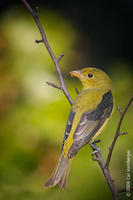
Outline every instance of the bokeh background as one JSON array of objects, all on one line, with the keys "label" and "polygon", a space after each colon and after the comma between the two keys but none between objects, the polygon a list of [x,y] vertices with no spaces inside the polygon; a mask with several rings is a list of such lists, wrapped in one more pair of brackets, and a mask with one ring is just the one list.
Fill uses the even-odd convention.
[{"label": "bokeh background", "polygon": [[[64,192],[57,187],[50,189],[44,189],[44,184],[56,165],[59,157],[65,126],[70,109],[70,106],[63,94],[60,91],[49,86],[44,82],[49,81],[58,83],[58,79],[55,68],[48,53],[43,44],[36,44],[34,39],[41,39],[37,27],[28,11],[24,6],[21,1],[9,1],[5,0],[0,2],[0,200],[7,200],[82,200],[113,199],[98,164],[92,160],[90,147],[86,146],[80,150],[73,161],[68,182],[68,187]],[[79,1],[75,2],[63,1],[30,1],[32,6],[38,5],[40,8],[39,12],[41,21],[50,44],[56,56],[65,53],[64,58],[60,61],[61,69],[66,85],[74,100],[76,96],[75,88],[81,89],[81,84],[76,78],[69,77],[69,71],[88,66],[100,68],[107,72],[113,80],[116,105],[124,108],[133,92],[133,57],[132,53],[133,37],[132,23],[133,15],[133,2],[129,0],[105,1]],[[111,174],[118,188],[125,188],[126,183],[127,155],[128,149],[131,154],[131,186],[133,186],[133,148],[132,144],[133,138],[133,104],[126,114],[121,130],[128,131],[128,135],[119,138],[115,147],[110,166]],[[101,149],[105,159],[108,152],[108,148],[113,138],[119,119],[119,113],[116,109],[113,116],[100,138],[102,142],[98,145]],[[122,193],[121,199],[128,199],[126,193]]]}]

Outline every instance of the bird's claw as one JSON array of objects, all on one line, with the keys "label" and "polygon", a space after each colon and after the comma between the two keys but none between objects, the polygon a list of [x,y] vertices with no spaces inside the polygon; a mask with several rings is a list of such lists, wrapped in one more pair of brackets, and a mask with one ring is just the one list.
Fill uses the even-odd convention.
[{"label": "bird's claw", "polygon": [[101,155],[101,149],[99,147],[98,149],[93,151],[92,154],[93,157],[98,151]]},{"label": "bird's claw", "polygon": [[96,146],[96,142],[97,143],[101,141],[99,140],[92,142],[90,145],[93,150],[92,155],[93,157],[97,152],[101,153],[101,149]]},{"label": "bird's claw", "polygon": [[98,139],[100,140],[95,140],[93,143],[95,144],[100,142],[102,140]]},{"label": "bird's claw", "polygon": [[94,156],[97,152],[97,150],[95,150],[92,152],[92,156]]}]

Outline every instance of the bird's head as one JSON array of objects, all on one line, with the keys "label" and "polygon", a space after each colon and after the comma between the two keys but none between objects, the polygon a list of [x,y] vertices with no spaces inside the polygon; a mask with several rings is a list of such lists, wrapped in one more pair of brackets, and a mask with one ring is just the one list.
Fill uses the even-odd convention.
[{"label": "bird's head", "polygon": [[112,84],[111,80],[107,74],[101,70],[96,68],[84,68],[80,70],[77,70],[70,72],[71,76],[74,76],[79,78],[83,85],[83,89],[94,88],[100,89],[101,88],[106,88],[110,89],[112,88]]}]

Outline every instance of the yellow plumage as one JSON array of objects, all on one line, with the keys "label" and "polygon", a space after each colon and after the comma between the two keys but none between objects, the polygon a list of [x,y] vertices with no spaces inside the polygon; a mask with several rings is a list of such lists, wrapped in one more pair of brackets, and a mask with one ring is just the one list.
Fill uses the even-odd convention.
[{"label": "yellow plumage", "polygon": [[70,166],[71,161],[73,156],[77,153],[80,148],[86,144],[92,143],[100,133],[101,133],[108,121],[111,116],[113,108],[113,99],[111,91],[112,87],[111,81],[108,75],[104,72],[98,69],[94,68],[83,68],[85,69],[70,72],[72,76],[78,77],[81,81],[83,85],[83,90],[79,93],[72,106],[71,110],[66,126],[64,138],[62,147],[62,151],[60,159],[58,164],[52,175],[46,183],[44,187],[52,187],[58,184],[61,188],[65,188]]}]

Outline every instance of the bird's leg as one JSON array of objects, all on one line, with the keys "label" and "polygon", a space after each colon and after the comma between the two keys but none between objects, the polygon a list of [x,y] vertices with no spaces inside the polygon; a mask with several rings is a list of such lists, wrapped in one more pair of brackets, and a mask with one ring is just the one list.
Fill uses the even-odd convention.
[{"label": "bird's leg", "polygon": [[92,155],[93,157],[96,152],[97,152],[101,153],[101,149],[97,147],[96,143],[99,143],[100,141],[101,140],[97,140],[93,142],[90,144],[90,145],[93,150]]}]

